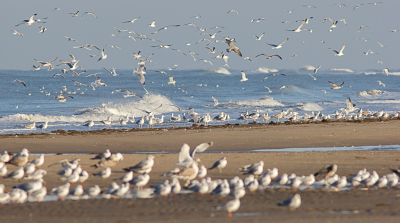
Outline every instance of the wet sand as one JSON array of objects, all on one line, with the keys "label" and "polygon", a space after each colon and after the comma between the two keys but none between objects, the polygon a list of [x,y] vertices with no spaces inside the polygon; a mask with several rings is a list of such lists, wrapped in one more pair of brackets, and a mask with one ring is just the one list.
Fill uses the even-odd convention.
[{"label": "wet sand", "polygon": [[[240,176],[239,167],[262,160],[266,163],[264,169],[278,167],[280,175],[284,173],[302,175],[307,175],[315,172],[327,164],[337,163],[339,167],[337,173],[341,176],[349,176],[364,168],[377,171],[379,175],[390,173],[389,168],[397,168],[400,164],[400,151],[357,151],[335,152],[276,152],[262,153],[248,152],[236,153],[231,151],[243,151],[255,149],[302,147],[377,145],[381,144],[386,145],[400,144],[398,133],[399,121],[367,123],[343,123],[267,126],[258,125],[229,128],[217,128],[158,131],[150,131],[119,133],[97,133],[69,135],[21,135],[17,137],[4,137],[0,139],[3,144],[2,148],[15,153],[26,147],[33,153],[97,153],[109,149],[114,152],[178,151],[183,143],[187,143],[193,148],[199,143],[213,140],[214,144],[209,151],[221,151],[221,153],[212,153],[196,154],[208,168],[217,160],[224,156],[228,159],[228,166],[220,173],[216,170],[210,170],[208,176],[214,179]],[[384,222],[397,222],[400,218],[400,188],[385,188],[377,190],[351,190],[339,192],[327,191],[322,189],[298,191],[302,198],[302,206],[294,212],[275,204],[297,193],[289,189],[268,189],[258,191],[254,194],[247,194],[241,200],[241,208],[229,220],[225,211],[216,211],[213,207],[231,200],[232,197],[221,198],[213,196],[207,196],[200,198],[194,194],[181,194],[176,197],[145,199],[101,199],[74,201],[33,203],[0,206],[0,222],[118,222],[242,222],[246,221],[257,222]],[[97,161],[89,160],[94,155],[48,155],[42,168],[48,171],[45,179],[48,190],[63,183],[56,174],[60,170],[59,166],[47,167],[51,164],[62,159],[81,158],[82,168],[91,174],[101,170],[90,167]],[[123,168],[133,165],[146,158],[147,154],[129,154],[114,167],[112,176],[104,181],[92,176],[84,184],[85,189],[97,183],[103,190],[109,186],[113,179],[118,178],[124,174]],[[174,168],[178,158],[177,154],[155,154],[155,164],[148,187],[165,181],[160,175]],[[15,181],[1,178],[0,183],[6,184],[6,191],[10,191]],[[17,168],[9,165],[10,172]]]}]

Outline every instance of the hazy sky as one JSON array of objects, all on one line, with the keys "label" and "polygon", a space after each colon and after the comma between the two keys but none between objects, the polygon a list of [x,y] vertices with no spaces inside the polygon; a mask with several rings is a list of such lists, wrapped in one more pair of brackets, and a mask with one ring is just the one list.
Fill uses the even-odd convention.
[{"label": "hazy sky", "polygon": [[[39,65],[34,59],[48,61],[56,57],[63,60],[70,60],[69,54],[73,54],[80,61],[79,65],[86,69],[96,69],[115,67],[119,69],[135,69],[138,61],[133,59],[132,53],[140,51],[145,56],[155,53],[151,59],[157,64],[147,64],[148,69],[164,70],[178,63],[177,69],[216,69],[224,65],[223,60],[211,59],[223,51],[228,55],[230,69],[247,70],[255,70],[261,67],[282,69],[287,68],[300,68],[306,65],[322,66],[321,70],[335,68],[348,68],[356,70],[379,69],[387,68],[399,70],[400,32],[390,32],[396,29],[400,30],[398,11],[400,7],[400,1],[394,0],[376,4],[367,4],[373,2],[355,1],[334,1],[318,0],[300,1],[296,0],[278,1],[221,1],[204,0],[200,1],[177,0],[173,1],[111,1],[99,0],[93,1],[71,0],[66,1],[44,0],[37,1],[29,0],[7,1],[2,3],[0,29],[2,29],[0,55],[0,69],[10,69],[27,70],[32,69],[32,65]],[[87,54],[101,54],[95,49],[90,50],[74,48],[88,43],[104,48],[108,58],[97,63],[98,57],[92,58]],[[222,38],[226,36],[236,39],[235,45],[239,47],[243,55],[242,59],[236,54],[226,52],[227,45]],[[171,44],[173,49],[178,49],[187,54],[191,51],[197,53],[194,57],[211,61],[213,65],[200,61],[194,61],[192,57],[170,49],[160,49],[154,46]],[[156,40],[134,40],[124,37],[137,35],[126,32],[119,33],[114,27],[124,30],[129,29]],[[22,25],[15,27],[20,22],[31,17],[36,12],[35,19],[47,17],[44,24]],[[314,17],[301,29],[313,29],[296,33],[285,30],[296,29],[302,23],[294,21]],[[215,39],[211,39],[193,26],[183,25],[191,22],[202,28],[207,28],[206,33],[212,34],[220,30]],[[207,41],[197,43],[200,39],[216,40],[222,41],[208,45],[217,49],[215,54],[209,54],[206,48]],[[333,22],[328,21],[322,23],[327,16],[336,21],[345,18],[347,25],[340,21],[332,32],[328,32]],[[274,58],[267,61],[264,56],[255,58],[259,53],[279,54],[283,59]],[[266,42],[276,44],[283,42],[287,37],[291,38],[279,49],[272,49]],[[329,48],[340,50],[345,42],[344,56],[338,57]],[[182,25],[178,27],[171,27],[156,34],[151,33],[167,25]],[[12,34],[12,28],[24,34],[24,37]],[[259,42],[251,34],[259,35],[266,33]],[[153,20],[157,20],[155,29],[148,26]],[[40,25],[48,29],[43,33],[38,33]],[[69,13],[79,11],[79,17],[72,17]],[[64,36],[72,37],[80,42],[68,41]],[[139,17],[135,23],[121,23]],[[86,12],[94,12],[99,18],[87,14],[81,17]],[[257,23],[250,20],[259,18],[266,18]],[[239,14],[227,13],[231,9],[237,10]],[[364,55],[369,49],[377,54]],[[58,66],[53,72],[58,71],[66,66]],[[106,45],[114,45],[122,49],[111,48]],[[249,57],[254,61],[244,60],[243,57]],[[346,3],[348,7],[334,5]],[[52,11],[57,7],[64,11]],[[356,4],[365,3],[355,9]],[[365,27],[357,32],[361,25]],[[386,46],[381,48],[378,42]],[[120,37],[110,36],[114,33]],[[292,23],[281,23],[288,20]],[[216,26],[225,27],[211,29]],[[290,59],[293,54],[298,56]],[[383,65],[376,62],[382,61]]]}]

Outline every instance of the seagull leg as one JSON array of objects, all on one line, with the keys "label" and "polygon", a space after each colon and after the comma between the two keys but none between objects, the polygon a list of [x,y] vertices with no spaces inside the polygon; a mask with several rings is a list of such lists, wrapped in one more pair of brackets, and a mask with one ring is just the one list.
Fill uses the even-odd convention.
[{"label": "seagull leg", "polygon": [[231,218],[232,218],[232,212],[228,211],[228,217]]}]

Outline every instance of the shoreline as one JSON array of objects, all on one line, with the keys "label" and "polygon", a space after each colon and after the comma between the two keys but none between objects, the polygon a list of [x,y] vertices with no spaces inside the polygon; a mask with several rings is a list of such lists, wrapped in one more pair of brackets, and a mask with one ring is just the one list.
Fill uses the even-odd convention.
[{"label": "shoreline", "polygon": [[398,134],[400,122],[396,120],[378,121],[370,122],[335,122],[324,122],[304,124],[269,124],[265,123],[236,125],[226,125],[170,128],[144,129],[131,129],[121,130],[107,129],[91,131],[73,131],[53,133],[0,135],[0,140],[4,149],[10,152],[18,152],[23,148],[27,148],[33,153],[100,153],[107,149],[117,152],[179,152],[183,143],[187,143],[193,148],[200,143],[214,141],[214,146],[207,151],[243,151],[265,149],[300,148],[325,147],[375,146],[382,145],[400,145],[400,138]]}]

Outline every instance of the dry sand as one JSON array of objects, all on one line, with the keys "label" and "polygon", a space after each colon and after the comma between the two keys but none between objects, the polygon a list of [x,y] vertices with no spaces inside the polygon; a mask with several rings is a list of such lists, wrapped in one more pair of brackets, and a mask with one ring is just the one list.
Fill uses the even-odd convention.
[{"label": "dry sand", "polygon": [[[97,153],[109,149],[114,152],[178,151],[184,142],[193,147],[202,142],[213,141],[214,145],[208,151],[221,151],[221,153],[196,154],[208,168],[223,156],[227,157],[228,165],[221,174],[216,170],[211,170],[208,175],[212,178],[230,178],[239,174],[238,167],[263,160],[266,168],[278,167],[280,173],[294,173],[298,175],[307,175],[315,172],[326,164],[336,163],[339,167],[337,174],[348,176],[363,168],[377,171],[379,175],[390,173],[389,168],[397,168],[400,163],[400,151],[359,151],[337,152],[275,152],[263,153],[247,152],[237,153],[232,151],[275,148],[349,146],[372,145],[387,145],[400,144],[398,129],[400,122],[396,121],[365,123],[339,123],[296,125],[260,125],[217,127],[191,129],[114,132],[110,131],[67,134],[3,136],[0,140],[2,144],[2,150],[17,152],[26,147],[33,153]],[[241,201],[241,208],[229,220],[226,213],[212,208],[233,198],[208,197],[199,198],[194,194],[182,194],[175,198],[131,199],[122,199],[112,200],[100,199],[76,201],[31,203],[15,205],[5,205],[0,208],[0,222],[140,222],[243,222],[247,221],[260,222],[398,222],[400,218],[400,189],[396,188],[366,191],[362,190],[335,192],[323,190],[306,190],[298,192],[302,198],[302,205],[297,211],[291,211],[275,204],[291,196],[296,192],[288,189],[266,190],[258,191],[254,194],[247,194]],[[51,164],[62,159],[81,158],[82,168],[92,174],[100,170],[89,167],[96,162],[90,159],[93,155],[55,155],[46,157],[45,165],[41,168],[48,170],[45,186],[49,189],[63,184],[56,175],[60,166],[46,167]],[[114,178],[118,178],[124,174],[122,168],[133,165],[145,158],[146,154],[124,155],[124,160],[117,164],[110,179],[104,181],[92,176],[84,185],[85,189],[97,183],[103,189],[108,187]],[[161,174],[174,168],[178,158],[177,154],[155,154],[155,164],[148,187],[165,181]],[[6,191],[10,191],[15,181],[1,178],[0,183],[6,184]],[[10,172],[17,168],[9,165]]]}]

